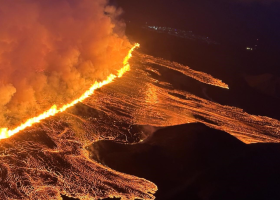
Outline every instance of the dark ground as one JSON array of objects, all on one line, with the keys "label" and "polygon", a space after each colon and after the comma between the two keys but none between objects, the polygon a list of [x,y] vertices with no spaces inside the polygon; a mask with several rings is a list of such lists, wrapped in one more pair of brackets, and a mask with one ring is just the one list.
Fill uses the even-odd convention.
[{"label": "dark ground", "polygon": [[159,189],[155,197],[160,200],[179,200],[181,199],[196,200],[273,200],[280,199],[280,195],[278,191],[280,184],[280,163],[279,158],[280,148],[280,144],[260,144],[246,145],[227,133],[211,129],[201,124],[188,124],[162,129],[156,132],[144,142],[136,145],[130,145],[118,144],[111,141],[99,141],[93,145],[95,154],[93,158],[115,170],[137,176],[142,177],[155,183]]}]

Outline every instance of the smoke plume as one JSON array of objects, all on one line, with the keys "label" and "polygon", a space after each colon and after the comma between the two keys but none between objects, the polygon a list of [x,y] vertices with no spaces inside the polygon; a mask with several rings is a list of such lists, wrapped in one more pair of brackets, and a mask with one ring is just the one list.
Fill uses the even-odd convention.
[{"label": "smoke plume", "polygon": [[44,110],[49,108],[54,104],[59,105],[70,101],[77,97],[95,81],[103,78],[117,69],[121,68],[122,61],[130,46],[124,35],[124,23],[118,19],[122,11],[114,7],[108,5],[107,0],[30,0],[14,1],[0,0],[0,97],[0,127],[14,125]]}]

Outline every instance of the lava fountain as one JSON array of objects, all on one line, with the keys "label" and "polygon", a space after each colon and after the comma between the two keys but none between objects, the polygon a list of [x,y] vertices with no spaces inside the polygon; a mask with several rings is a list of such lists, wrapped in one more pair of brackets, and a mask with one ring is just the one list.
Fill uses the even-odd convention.
[{"label": "lava fountain", "polygon": [[8,138],[25,129],[28,127],[30,127],[34,124],[38,123],[43,120],[47,118],[55,115],[58,113],[64,112],[64,111],[80,102],[84,101],[86,99],[92,95],[96,89],[103,87],[103,86],[113,82],[116,78],[119,78],[123,76],[126,72],[130,70],[129,60],[132,56],[132,51],[133,53],[134,49],[140,46],[140,44],[136,43],[129,51],[126,57],[124,58],[123,63],[123,67],[119,70],[118,71],[117,75],[113,74],[108,75],[106,80],[104,80],[101,82],[97,82],[97,81],[84,93],[78,98],[69,103],[64,105],[60,108],[59,108],[55,105],[53,105],[50,109],[35,117],[28,119],[26,122],[15,128],[10,130],[7,128],[1,128],[0,131],[0,139],[3,139]]}]

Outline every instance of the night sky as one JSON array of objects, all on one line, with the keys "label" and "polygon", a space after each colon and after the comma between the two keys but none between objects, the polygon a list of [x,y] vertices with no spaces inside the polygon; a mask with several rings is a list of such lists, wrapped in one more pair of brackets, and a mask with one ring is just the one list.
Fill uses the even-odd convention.
[{"label": "night sky", "polygon": [[211,37],[223,43],[247,43],[258,38],[268,47],[279,50],[280,48],[280,1],[269,1],[265,0],[261,1],[245,0],[228,1],[224,0],[216,0],[212,1],[204,0],[177,0],[173,1],[169,0],[144,0],[138,1],[116,0],[113,3],[118,6],[122,7],[124,10],[124,18],[128,21],[135,23],[145,24],[146,22],[150,25],[159,25],[180,28],[186,30],[191,30],[199,34]]}]

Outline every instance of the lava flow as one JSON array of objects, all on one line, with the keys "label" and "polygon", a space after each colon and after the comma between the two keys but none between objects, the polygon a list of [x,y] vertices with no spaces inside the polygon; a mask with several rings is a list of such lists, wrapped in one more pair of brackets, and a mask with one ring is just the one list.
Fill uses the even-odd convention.
[{"label": "lava flow", "polygon": [[111,74],[107,77],[107,79],[101,82],[97,82],[97,80],[82,96],[68,104],[63,105],[60,109],[56,107],[58,106],[54,105],[48,110],[36,117],[28,119],[27,121],[14,129],[10,130],[7,128],[1,128],[0,131],[0,139],[3,139],[8,138],[25,129],[28,127],[32,126],[33,124],[38,123],[42,120],[55,115],[58,113],[62,112],[78,103],[83,101],[93,94],[95,90],[114,81],[114,79],[122,77],[124,73],[125,73],[130,70],[130,66],[128,62],[131,57],[132,57],[132,53],[134,49],[140,46],[140,44],[136,43],[129,51],[127,56],[124,59],[123,64],[123,68],[119,69],[117,75]]}]

